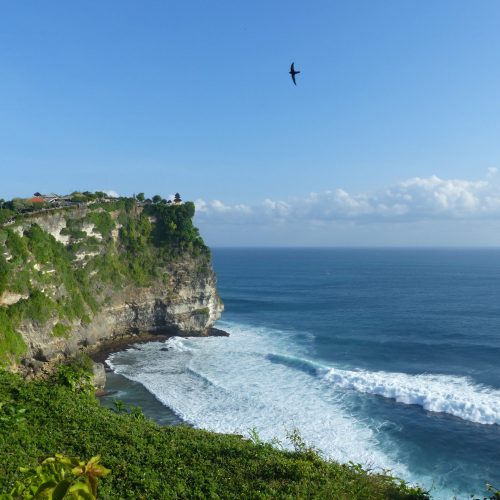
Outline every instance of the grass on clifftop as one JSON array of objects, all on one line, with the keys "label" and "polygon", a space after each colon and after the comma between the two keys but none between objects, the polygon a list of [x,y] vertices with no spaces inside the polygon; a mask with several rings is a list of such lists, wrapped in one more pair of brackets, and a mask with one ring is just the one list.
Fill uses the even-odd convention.
[{"label": "grass on clifftop", "polygon": [[112,472],[99,483],[99,497],[109,499],[216,498],[272,498],[385,499],[428,499],[425,493],[387,476],[369,474],[359,467],[323,461],[312,451],[298,445],[299,451],[281,451],[261,442],[254,443],[236,436],[211,433],[183,426],[173,427],[161,427],[144,417],[140,410],[119,414],[102,407],[92,394],[73,392],[68,388],[55,382],[28,382],[15,375],[0,370],[0,402],[8,402],[9,413],[0,411],[0,494],[9,491],[22,476],[19,466],[32,467],[45,458],[60,453],[86,460],[96,455],[101,455],[101,463]]}]

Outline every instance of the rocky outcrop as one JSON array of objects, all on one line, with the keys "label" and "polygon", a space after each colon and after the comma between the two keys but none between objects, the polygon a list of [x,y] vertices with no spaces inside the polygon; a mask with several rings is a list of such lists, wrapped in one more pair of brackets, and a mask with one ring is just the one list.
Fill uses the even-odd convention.
[{"label": "rocky outcrop", "polygon": [[18,302],[19,300],[28,298],[28,295],[26,294],[15,293],[15,292],[4,291],[0,296],[0,306],[9,306],[14,304]]},{"label": "rocky outcrop", "polygon": [[69,219],[78,220],[82,220],[87,215],[88,211],[87,207],[77,208],[76,207],[70,210],[49,211],[26,218],[18,223],[12,228],[17,234],[22,235],[24,231],[34,224],[38,225],[46,232],[54,237],[58,241],[66,245],[70,242],[70,236],[61,234],[61,230],[67,227],[67,222]]},{"label": "rocky outcrop", "polygon": [[[196,251],[192,240],[181,241],[182,245],[176,247],[157,232],[155,215],[145,214],[140,206],[128,210],[118,207],[107,215],[102,208],[83,208],[39,214],[16,222],[10,231],[17,234],[18,244],[7,233],[1,240],[0,251],[10,267],[11,288],[8,282],[0,292],[0,310],[8,311],[7,317],[26,346],[26,351],[19,359],[18,367],[27,374],[48,371],[53,363],[84,350],[91,350],[103,344],[124,339],[132,340],[142,334],[207,335],[222,312],[223,306],[216,289],[216,279],[211,265],[208,249],[198,242]],[[137,273],[127,274],[129,268],[136,267],[146,252],[149,260],[145,261],[149,269],[138,279],[133,280]],[[63,304],[75,299],[80,312],[67,312]],[[178,221],[185,232],[190,230],[191,219],[189,215]],[[19,247],[23,253],[22,258],[12,258],[9,251]],[[91,220],[100,220],[96,214],[102,214],[108,226],[101,221],[100,231]],[[76,281],[68,276],[68,264],[79,277]],[[16,277],[20,272],[29,273],[23,282],[16,282]],[[15,324],[16,315],[8,316],[17,307],[22,319]],[[34,225],[43,231],[46,235],[35,234],[29,229]],[[175,230],[176,224],[163,224],[163,231]],[[64,261],[57,263],[46,258],[51,253]],[[124,237],[121,233],[122,224],[128,224],[128,232]],[[40,314],[40,308],[49,307],[48,314]],[[171,207],[172,213],[176,215],[179,208]],[[110,273],[115,273],[118,279],[110,278]]]},{"label": "rocky outcrop", "polygon": [[29,349],[26,357],[41,361],[56,360],[73,354],[80,350],[94,348],[101,344],[125,337],[133,338],[142,333],[152,333],[206,336],[224,309],[216,289],[216,280],[212,268],[203,273],[196,272],[196,261],[188,259],[178,262],[170,268],[170,279],[167,284],[157,283],[153,286],[141,288],[130,286],[114,293],[109,305],[103,307],[86,326],[76,322],[69,334],[64,338],[54,337],[52,333],[53,322],[42,326],[28,322],[24,323],[20,329]]}]

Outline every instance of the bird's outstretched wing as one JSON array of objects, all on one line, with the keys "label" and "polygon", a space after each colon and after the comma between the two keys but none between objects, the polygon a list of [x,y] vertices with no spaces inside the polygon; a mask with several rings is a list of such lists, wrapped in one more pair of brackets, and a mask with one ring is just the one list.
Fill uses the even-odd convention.
[{"label": "bird's outstretched wing", "polygon": [[295,78],[296,74],[300,73],[300,71],[296,71],[294,67],[294,62],[292,62],[289,73],[290,73],[292,80],[295,86],[296,84],[296,80]]}]

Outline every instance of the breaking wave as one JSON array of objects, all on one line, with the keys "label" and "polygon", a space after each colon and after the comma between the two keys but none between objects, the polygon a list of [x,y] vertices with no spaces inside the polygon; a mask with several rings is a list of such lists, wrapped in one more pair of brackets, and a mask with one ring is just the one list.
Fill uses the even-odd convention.
[{"label": "breaking wave", "polygon": [[500,425],[500,391],[492,388],[475,384],[469,379],[465,377],[443,375],[439,374],[422,374],[414,375],[379,371],[375,372],[360,370],[348,370],[324,366],[309,360],[276,354],[269,354],[268,358],[271,362],[283,364],[321,378],[339,390],[352,390],[362,393],[372,394],[392,399],[399,403],[420,406],[426,410],[434,412],[446,413],[475,423]]},{"label": "breaking wave", "polygon": [[[350,396],[368,394],[389,398],[401,404],[418,405],[428,411],[445,413],[465,420],[482,424],[500,424],[500,391],[477,384],[465,377],[431,374],[413,375],[401,373],[340,368],[307,359],[309,345],[301,349],[294,332],[224,322],[218,325],[231,333],[230,337],[186,338],[175,337],[163,342],[148,343],[111,355],[107,362],[114,371],[141,384],[161,402],[186,422],[196,427],[223,433],[249,434],[251,429],[256,429],[263,440],[279,439],[286,447],[288,432],[298,428],[305,441],[320,450],[324,456],[344,462],[351,461],[377,469],[391,470],[394,474],[407,480],[430,486],[437,478],[421,471],[416,475],[402,460],[400,444],[380,428],[394,424],[372,418],[369,413],[352,413]],[[441,485],[433,493],[434,498],[452,498],[452,494]]]}]

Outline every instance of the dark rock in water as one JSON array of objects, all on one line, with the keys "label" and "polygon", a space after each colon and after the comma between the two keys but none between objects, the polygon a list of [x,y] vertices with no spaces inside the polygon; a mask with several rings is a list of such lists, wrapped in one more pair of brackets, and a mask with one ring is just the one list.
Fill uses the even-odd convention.
[{"label": "dark rock in water", "polygon": [[165,347],[163,348],[161,348],[160,351],[169,351],[169,348]]},{"label": "dark rock in water", "polygon": [[216,328],[210,328],[208,332],[208,335],[211,336],[218,336],[229,337],[230,335],[229,333],[223,330]]},{"label": "dark rock in water", "polygon": [[96,389],[95,396],[98,398],[108,397],[114,395],[118,393],[118,391],[107,391],[103,389],[98,389],[97,391]]}]

